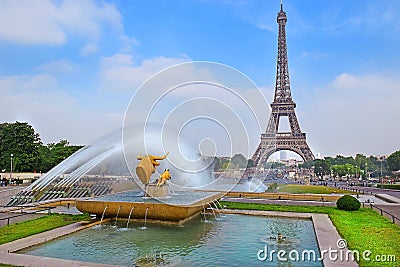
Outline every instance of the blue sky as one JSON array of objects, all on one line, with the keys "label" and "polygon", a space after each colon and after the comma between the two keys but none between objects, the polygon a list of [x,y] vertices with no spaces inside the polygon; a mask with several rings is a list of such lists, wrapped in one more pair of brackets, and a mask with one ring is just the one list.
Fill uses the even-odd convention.
[{"label": "blue sky", "polygon": [[[0,0],[0,118],[1,122],[27,121],[33,125],[45,143],[66,139],[75,144],[85,144],[121,126],[130,99],[142,82],[165,67],[192,60],[219,62],[233,67],[244,73],[260,87],[268,102],[272,101],[276,71],[277,31],[276,17],[280,7],[278,0],[258,1],[121,1],[54,1],[40,0],[10,1]],[[284,0],[283,5],[289,19],[286,26],[292,96],[297,104],[296,112],[302,129],[307,133],[308,142],[315,154],[330,155],[354,155],[358,153],[380,155],[392,153],[400,147],[399,101],[400,97],[400,17],[400,2],[396,0],[367,0],[363,1],[333,0]]]}]

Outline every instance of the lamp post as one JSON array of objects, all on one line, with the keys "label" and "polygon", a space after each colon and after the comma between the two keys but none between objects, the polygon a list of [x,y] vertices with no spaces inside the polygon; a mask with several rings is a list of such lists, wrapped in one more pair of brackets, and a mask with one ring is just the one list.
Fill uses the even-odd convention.
[{"label": "lamp post", "polygon": [[11,154],[10,170],[10,182],[11,184],[12,177],[13,163],[13,154]]}]

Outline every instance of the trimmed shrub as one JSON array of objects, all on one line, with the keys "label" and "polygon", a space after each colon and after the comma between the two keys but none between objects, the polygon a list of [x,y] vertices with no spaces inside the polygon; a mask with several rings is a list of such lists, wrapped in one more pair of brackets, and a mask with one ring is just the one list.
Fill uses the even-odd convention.
[{"label": "trimmed shrub", "polygon": [[359,209],[361,205],[359,201],[354,197],[350,195],[345,195],[343,196],[337,200],[336,204],[338,209],[343,210],[350,211],[354,211]]},{"label": "trimmed shrub", "polygon": [[269,186],[265,191],[265,192],[270,193],[272,193],[276,191],[277,187],[278,187],[276,182],[275,182]]}]

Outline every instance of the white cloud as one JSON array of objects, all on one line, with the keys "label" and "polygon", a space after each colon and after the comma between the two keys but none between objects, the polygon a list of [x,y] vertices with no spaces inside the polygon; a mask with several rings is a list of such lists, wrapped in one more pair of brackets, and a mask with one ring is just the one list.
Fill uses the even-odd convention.
[{"label": "white cloud", "polygon": [[319,51],[303,51],[301,54],[302,57],[305,58],[310,58],[314,60],[318,60],[323,59],[330,56],[330,54],[321,52]]},{"label": "white cloud", "polygon": [[83,47],[82,47],[80,51],[81,55],[86,56],[90,55],[91,54],[95,53],[99,50],[99,46],[97,44],[93,43],[88,43]]},{"label": "white cloud", "polygon": [[44,64],[43,64],[38,67],[38,70],[40,70],[47,73],[72,73],[76,70],[77,66],[70,62],[65,60],[57,60],[55,61],[48,62]]},{"label": "white cloud", "polygon": [[116,54],[110,57],[103,57],[101,65],[101,89],[105,90],[126,91],[134,91],[147,79],[159,71],[167,67],[188,61],[190,59],[184,56],[179,58],[159,57],[147,59],[139,64],[135,64],[133,57],[128,54]]},{"label": "white cloud", "polygon": [[11,76],[0,78],[0,105],[3,109],[0,113],[0,121],[6,122],[25,121],[31,124],[40,135],[43,143],[56,142],[62,139],[66,139],[70,141],[74,144],[87,144],[88,142],[101,136],[112,130],[116,129],[122,125],[122,115],[111,114],[109,111],[98,108],[89,108],[71,95],[60,89],[61,85],[50,75],[42,74],[36,75]]},{"label": "white cloud", "polygon": [[[227,1],[221,2],[227,7],[231,9],[234,14],[242,20],[249,24],[254,26],[261,30],[264,30],[272,32],[275,31],[276,27],[275,20],[270,18],[274,18],[276,16],[277,10],[271,9],[267,1],[261,1],[257,2],[251,1],[232,1]],[[280,6],[276,5],[277,9]]]},{"label": "white cloud", "polygon": [[140,43],[139,41],[124,34],[123,34],[119,36],[119,38],[121,42],[121,51],[124,52],[128,53],[132,51],[132,47],[133,45],[136,46],[140,45]]},{"label": "white cloud", "polygon": [[400,112],[400,106],[398,102],[400,98],[400,79],[397,75],[390,73],[378,73],[370,75],[357,75],[349,73],[341,73],[330,84],[318,91],[312,103],[303,108],[307,117],[304,121],[305,129],[314,129],[308,133],[309,140],[313,143],[315,152],[320,152],[324,155],[334,155],[340,153],[347,155],[353,155],[358,152],[366,154],[389,154],[400,147],[400,124],[397,123]]},{"label": "white cloud", "polygon": [[26,0],[22,1],[0,0],[0,39],[15,43],[28,44],[62,45],[68,40],[67,35],[70,34],[76,35],[93,41],[99,38],[103,30],[103,26],[108,25],[118,32],[122,32],[121,16],[117,9],[111,4],[102,2],[98,3],[92,0],[78,1],[67,0],[61,1],[39,0]]},{"label": "white cloud", "polygon": [[6,107],[8,108],[3,109],[0,116],[0,120],[28,120],[35,118],[35,114],[39,114],[45,118],[49,115],[55,115],[63,112],[63,106],[74,106],[74,100],[66,94],[53,88],[57,87],[57,81],[49,75],[40,74],[40,75],[11,76],[0,79],[0,91],[2,96],[0,99],[0,106]]}]

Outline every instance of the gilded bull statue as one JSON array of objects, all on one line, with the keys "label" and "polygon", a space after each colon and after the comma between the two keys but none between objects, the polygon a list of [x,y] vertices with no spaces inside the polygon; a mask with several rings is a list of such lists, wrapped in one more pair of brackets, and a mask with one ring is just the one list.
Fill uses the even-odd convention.
[{"label": "gilded bull statue", "polygon": [[136,173],[139,178],[144,185],[150,184],[149,183],[151,175],[155,172],[156,168],[155,167],[160,165],[160,163],[156,161],[158,160],[162,160],[166,158],[168,156],[169,152],[168,153],[162,156],[158,156],[150,155],[143,156],[139,154],[137,157],[138,160],[140,160],[136,168]]}]

